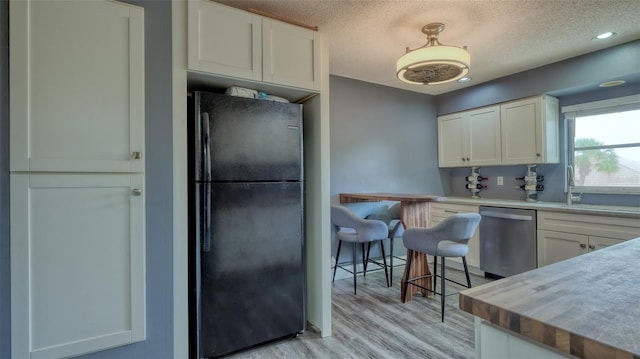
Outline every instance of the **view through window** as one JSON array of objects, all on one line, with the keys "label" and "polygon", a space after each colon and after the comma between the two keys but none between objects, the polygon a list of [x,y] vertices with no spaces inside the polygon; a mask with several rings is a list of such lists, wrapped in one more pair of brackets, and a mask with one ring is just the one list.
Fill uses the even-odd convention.
[{"label": "view through window", "polygon": [[575,173],[575,191],[581,192],[630,193],[640,193],[640,102],[637,109],[625,111],[615,111],[592,115],[578,112],[569,123],[569,162],[573,165]]}]

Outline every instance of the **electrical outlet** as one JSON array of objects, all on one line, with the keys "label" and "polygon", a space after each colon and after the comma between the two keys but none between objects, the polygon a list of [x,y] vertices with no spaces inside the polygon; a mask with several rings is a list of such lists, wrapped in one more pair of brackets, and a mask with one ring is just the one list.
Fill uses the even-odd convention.
[{"label": "electrical outlet", "polygon": [[502,186],[504,184],[503,181],[503,176],[497,176],[497,185]]}]

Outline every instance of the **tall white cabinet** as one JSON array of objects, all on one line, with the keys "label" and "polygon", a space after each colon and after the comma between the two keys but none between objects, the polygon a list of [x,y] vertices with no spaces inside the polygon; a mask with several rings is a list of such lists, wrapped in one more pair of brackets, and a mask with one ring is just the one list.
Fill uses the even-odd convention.
[{"label": "tall white cabinet", "polygon": [[99,0],[87,2],[11,1],[10,9],[10,111],[12,356],[16,358],[57,358],[68,357],[144,340],[146,336],[145,319],[144,100],[144,16],[142,8],[114,1]]}]

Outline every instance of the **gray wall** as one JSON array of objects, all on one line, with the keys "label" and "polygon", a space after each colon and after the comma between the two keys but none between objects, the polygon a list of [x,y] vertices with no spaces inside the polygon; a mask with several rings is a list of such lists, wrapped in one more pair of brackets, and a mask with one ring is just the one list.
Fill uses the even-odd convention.
[{"label": "gray wall", "polygon": [[[173,354],[173,333],[172,238],[172,109],[171,18],[171,4],[169,0],[158,0],[136,1],[128,1],[145,8],[146,130],[146,184],[147,282],[147,341],[91,354],[85,358],[171,358]],[[8,34],[8,2],[3,0],[0,4],[0,358],[10,358],[10,280],[9,239],[8,136],[8,56],[7,52]]]},{"label": "gray wall", "polygon": [[330,76],[330,97],[331,195],[335,196],[342,192],[378,192],[423,193],[444,194],[437,165],[437,128],[434,97],[336,76]]},{"label": "gray wall", "polygon": [[[343,192],[377,192],[445,194],[437,165],[437,127],[434,97],[336,76],[330,76],[330,111],[331,185],[332,203],[339,202],[337,196]],[[349,246],[341,251],[341,261],[348,261],[351,257],[351,250]],[[400,242],[394,245],[394,253],[404,255],[406,251]],[[332,241],[332,254],[337,250],[336,240]]]}]

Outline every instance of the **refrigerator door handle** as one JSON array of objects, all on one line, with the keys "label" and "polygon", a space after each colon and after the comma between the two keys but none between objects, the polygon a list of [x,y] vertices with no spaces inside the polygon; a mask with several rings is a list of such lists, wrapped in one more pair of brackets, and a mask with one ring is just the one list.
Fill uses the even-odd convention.
[{"label": "refrigerator door handle", "polygon": [[211,248],[211,184],[205,184],[204,203],[204,222],[203,235],[202,252],[210,252]]},{"label": "refrigerator door handle", "polygon": [[203,150],[204,170],[203,181],[207,182],[211,181],[211,146],[210,125],[209,114],[207,112],[202,113],[203,141]]}]

